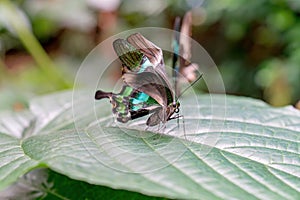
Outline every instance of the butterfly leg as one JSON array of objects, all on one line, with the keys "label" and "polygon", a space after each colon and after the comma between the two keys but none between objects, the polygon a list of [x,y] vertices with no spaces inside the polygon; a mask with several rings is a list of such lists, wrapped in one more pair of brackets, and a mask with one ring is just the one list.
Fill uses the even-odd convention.
[{"label": "butterfly leg", "polygon": [[170,118],[169,119],[169,120],[176,119],[177,119],[177,124],[179,129],[180,122],[179,124],[179,118],[182,118],[183,129],[184,135],[186,135],[185,132],[186,134],[185,126],[185,122],[184,115],[178,115],[180,114],[174,116]]},{"label": "butterfly leg", "polygon": [[166,128],[166,123],[161,122],[163,123],[159,124],[158,131],[163,131],[164,132]]}]

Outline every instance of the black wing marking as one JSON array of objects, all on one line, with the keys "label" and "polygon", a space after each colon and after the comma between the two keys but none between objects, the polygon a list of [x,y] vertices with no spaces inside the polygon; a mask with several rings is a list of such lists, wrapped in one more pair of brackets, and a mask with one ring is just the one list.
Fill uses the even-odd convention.
[{"label": "black wing marking", "polygon": [[150,105],[152,106],[142,108],[136,111],[130,111],[131,117],[131,119],[134,119],[142,117],[151,113],[155,112],[159,109],[161,109],[161,106],[157,105]]}]

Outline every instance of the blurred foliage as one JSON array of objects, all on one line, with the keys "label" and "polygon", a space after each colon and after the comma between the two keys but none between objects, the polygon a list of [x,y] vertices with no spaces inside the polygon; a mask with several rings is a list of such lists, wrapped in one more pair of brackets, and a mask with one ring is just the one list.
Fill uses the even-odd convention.
[{"label": "blurred foliage", "polygon": [[[265,0],[257,1],[235,0],[212,0],[208,1],[200,0],[152,0],[129,0],[125,1],[117,0],[80,0],[76,1],[68,0],[23,0],[13,1],[5,0],[6,4],[11,4],[16,9],[11,13],[7,12],[7,5],[0,3],[0,79],[0,91],[7,91],[7,87],[11,91],[10,95],[15,92],[16,96],[29,96],[72,87],[72,81],[80,64],[91,49],[104,39],[116,33],[133,28],[148,26],[154,26],[172,28],[175,16],[182,16],[189,9],[193,9],[193,38],[201,44],[209,53],[217,65],[223,77],[227,93],[254,97],[263,99],[273,105],[278,106],[296,103],[300,98],[299,82],[300,78],[300,1],[290,0]],[[37,39],[48,56],[43,56],[43,52],[31,43],[25,44],[28,38],[24,37],[24,30],[29,30],[29,36],[32,40]],[[19,16],[17,25],[22,25],[23,31],[15,27],[12,19]],[[0,92],[1,99],[8,92]]]},{"label": "blurred foliage", "polygon": [[[300,12],[300,2],[296,1],[286,0],[267,1],[265,0],[259,1],[229,0],[231,1],[211,2],[207,5],[207,20],[205,24],[205,29],[214,35],[204,42],[208,44],[207,48],[220,68],[226,87],[227,92],[237,94],[261,98],[272,104],[277,106],[289,104],[294,104],[300,97],[300,91],[297,86],[300,80],[300,56],[299,52],[300,38],[300,20],[299,16]],[[211,44],[217,44],[213,47]],[[202,25],[199,29],[203,29]]]}]

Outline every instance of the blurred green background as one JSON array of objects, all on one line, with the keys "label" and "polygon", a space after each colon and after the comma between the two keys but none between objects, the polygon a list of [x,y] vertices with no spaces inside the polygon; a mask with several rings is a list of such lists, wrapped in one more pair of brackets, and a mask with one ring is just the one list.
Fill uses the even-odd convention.
[{"label": "blurred green background", "polygon": [[172,29],[175,16],[183,16],[186,11],[192,9],[193,15],[193,38],[201,44],[209,53],[222,74],[227,93],[252,97],[261,99],[275,106],[294,104],[300,99],[300,91],[299,87],[300,75],[300,0],[263,0],[257,1],[235,0],[180,0],[176,1],[172,0],[75,0],[20,0],[16,1],[0,0],[0,110],[6,109],[21,110],[27,106],[27,100],[34,96],[64,89],[72,88],[76,72],[86,55],[99,43],[110,36],[125,30],[140,27],[154,26]]}]

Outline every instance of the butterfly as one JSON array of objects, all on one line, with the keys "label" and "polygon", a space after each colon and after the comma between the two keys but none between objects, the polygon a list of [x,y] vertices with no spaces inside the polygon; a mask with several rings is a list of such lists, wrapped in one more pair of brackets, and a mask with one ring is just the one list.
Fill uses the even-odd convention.
[{"label": "butterfly", "polygon": [[[174,119],[179,117],[179,115],[172,116],[179,111],[180,104],[173,90],[170,82],[167,77],[165,67],[162,50],[139,33],[136,33],[129,36],[126,40],[120,39],[115,40],[113,44],[114,49],[122,64],[122,76],[124,83],[121,91],[117,94],[110,92],[105,92],[98,90],[95,95],[95,99],[109,98],[113,108],[113,113],[117,115],[117,121],[125,123],[131,120],[150,114],[150,117],[147,119],[146,126],[154,126],[161,123],[165,125],[168,120]],[[175,79],[175,85],[177,83]]]},{"label": "butterfly", "polygon": [[[192,42],[191,44],[192,26],[192,11],[188,11],[184,16],[181,23],[181,17],[176,17],[174,25],[174,36],[172,44],[173,48],[173,71],[175,90],[178,95],[180,95],[180,90],[179,85],[183,82],[195,83],[203,76],[198,74],[199,68],[198,64],[190,62],[192,54],[191,51]],[[189,87],[181,92],[182,95]],[[179,63],[177,62],[179,57]]]},{"label": "butterfly", "polygon": [[115,40],[113,44],[114,49],[118,56],[122,64],[122,77],[125,84],[119,94],[109,93],[98,90],[95,95],[95,99],[109,98],[113,107],[113,111],[117,116],[117,120],[124,123],[132,119],[138,118],[146,115],[151,114],[146,123],[149,126],[155,126],[162,122],[164,125],[168,120],[172,119],[172,115],[179,112],[179,107],[180,105],[176,98],[166,74],[162,50],[139,33],[136,33],[129,36],[126,40],[120,39]]}]

